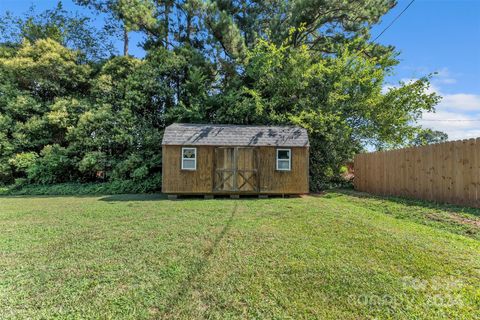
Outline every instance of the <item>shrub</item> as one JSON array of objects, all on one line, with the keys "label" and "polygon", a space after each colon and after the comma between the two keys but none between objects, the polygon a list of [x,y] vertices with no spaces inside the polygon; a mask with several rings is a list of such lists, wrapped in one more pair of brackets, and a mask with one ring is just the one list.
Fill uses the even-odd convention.
[{"label": "shrub", "polygon": [[106,170],[105,169],[107,161],[107,157],[105,153],[98,151],[92,152],[87,152],[82,159],[78,164],[78,168],[80,172],[88,175],[89,176],[94,176],[97,172]]},{"label": "shrub", "polygon": [[28,170],[28,179],[34,183],[45,184],[59,183],[62,182],[71,181],[76,172],[71,160],[68,155],[67,150],[57,144],[45,146],[40,153],[40,157],[36,159],[35,163]]},{"label": "shrub", "polygon": [[17,179],[15,184],[8,187],[0,188],[0,195],[66,195],[109,194],[142,193],[148,193],[159,192],[161,189],[161,173],[152,175],[141,181],[133,180],[116,180],[112,182],[94,183],[68,183],[46,184],[26,184],[25,180]]},{"label": "shrub", "polygon": [[31,167],[35,164],[36,159],[38,158],[38,154],[34,152],[26,152],[22,153],[18,153],[13,156],[8,162],[10,165],[14,167],[17,172],[25,172]]}]

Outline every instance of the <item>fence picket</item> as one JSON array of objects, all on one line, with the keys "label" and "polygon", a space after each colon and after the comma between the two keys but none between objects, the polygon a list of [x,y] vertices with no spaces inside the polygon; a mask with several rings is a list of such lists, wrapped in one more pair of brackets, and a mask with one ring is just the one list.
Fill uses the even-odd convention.
[{"label": "fence picket", "polygon": [[443,143],[419,147],[369,153],[356,155],[354,159],[355,171],[355,186],[357,190],[383,195],[397,195],[441,202],[447,202],[480,207],[480,138]]}]

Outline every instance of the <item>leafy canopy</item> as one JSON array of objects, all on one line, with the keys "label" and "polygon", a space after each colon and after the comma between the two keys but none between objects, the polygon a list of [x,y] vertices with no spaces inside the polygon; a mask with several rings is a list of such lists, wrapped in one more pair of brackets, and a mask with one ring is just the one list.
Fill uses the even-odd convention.
[{"label": "leafy canopy", "polygon": [[[369,0],[351,1],[329,0],[269,1],[235,0],[77,0],[78,4],[85,6],[107,17],[106,29],[96,31],[89,21],[64,11],[60,5],[38,16],[31,13],[24,18],[9,17],[18,32],[12,38],[3,38],[0,47],[0,182],[11,183],[17,178],[38,184],[75,181],[154,181],[143,185],[158,189],[161,175],[161,139],[164,128],[173,122],[252,124],[295,124],[308,129],[311,141],[311,190],[317,190],[340,181],[341,166],[366,145],[383,148],[440,141],[445,138],[441,133],[429,132],[414,124],[424,112],[432,112],[440,97],[428,91],[429,76],[384,90],[385,79],[393,73],[398,61],[394,48],[371,42],[370,29],[396,2],[389,0]],[[113,56],[107,47],[99,45],[107,34],[109,41],[121,36],[128,50],[128,35],[132,30],[144,35],[143,47],[147,54],[142,60],[129,56]],[[3,29],[12,27],[0,24]]]}]

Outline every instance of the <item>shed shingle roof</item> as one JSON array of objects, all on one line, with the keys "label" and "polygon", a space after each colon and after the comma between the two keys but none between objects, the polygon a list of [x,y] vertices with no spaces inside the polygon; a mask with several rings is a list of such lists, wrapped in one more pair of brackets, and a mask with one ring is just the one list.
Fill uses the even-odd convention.
[{"label": "shed shingle roof", "polygon": [[260,126],[238,125],[204,124],[184,124],[178,123],[168,126],[165,130],[162,145],[204,145],[227,146],[271,146],[300,147],[309,146],[309,142],[307,133],[305,129],[294,126]]}]

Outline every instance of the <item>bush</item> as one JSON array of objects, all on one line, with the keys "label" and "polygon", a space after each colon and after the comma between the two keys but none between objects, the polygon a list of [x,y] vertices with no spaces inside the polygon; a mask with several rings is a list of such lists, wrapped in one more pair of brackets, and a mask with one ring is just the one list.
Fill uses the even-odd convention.
[{"label": "bush", "polygon": [[25,152],[23,153],[18,153],[13,156],[8,162],[10,165],[14,167],[17,172],[25,172],[34,165],[37,158],[38,158],[38,154],[34,152]]},{"label": "bush", "polygon": [[47,184],[23,184],[18,180],[19,184],[15,184],[4,188],[0,188],[0,195],[87,195],[110,194],[139,193],[148,193],[159,192],[161,189],[161,173],[150,177],[140,182],[132,180],[117,180],[112,182],[98,183],[69,183]]},{"label": "bush", "polygon": [[40,153],[41,157],[37,158],[35,162],[28,170],[28,179],[34,183],[45,184],[61,183],[62,182],[71,181],[74,176],[76,171],[67,153],[67,150],[57,144],[45,146]]},{"label": "bush", "polygon": [[104,172],[106,167],[107,159],[106,153],[98,151],[93,152],[87,152],[82,159],[78,164],[78,168],[80,172],[84,174],[90,178],[94,178],[98,172]]}]

